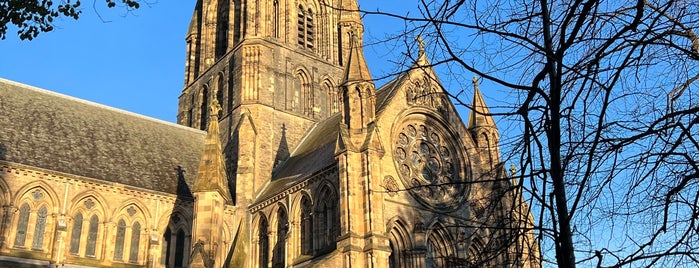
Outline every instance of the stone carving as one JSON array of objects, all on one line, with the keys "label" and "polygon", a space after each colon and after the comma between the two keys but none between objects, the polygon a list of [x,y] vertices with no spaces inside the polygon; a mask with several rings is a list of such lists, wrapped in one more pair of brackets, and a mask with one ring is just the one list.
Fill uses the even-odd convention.
[{"label": "stone carving", "polygon": [[42,191],[38,189],[36,189],[36,190],[32,192],[32,197],[33,195],[34,200],[38,201],[42,199],[43,199],[44,195]]},{"label": "stone carving", "polygon": [[394,160],[399,176],[407,189],[420,204],[430,208],[442,211],[453,211],[463,202],[467,188],[463,168],[455,146],[456,142],[447,134],[446,130],[429,121],[427,122],[414,122],[405,124],[397,136],[394,143]]},{"label": "stone carving", "polygon": [[127,211],[128,215],[132,217],[137,213],[136,209],[132,206],[128,208]]},{"label": "stone carving", "polygon": [[393,176],[387,175],[384,179],[383,184],[389,196],[393,197],[394,196],[398,193],[399,189],[399,187]]},{"label": "stone carving", "polygon": [[91,209],[93,208],[95,204],[93,200],[92,199],[88,199],[84,201],[84,204],[87,209]]},{"label": "stone carving", "polygon": [[445,93],[433,87],[429,87],[429,81],[424,81],[415,83],[406,90],[406,98],[409,105],[416,106],[421,106],[431,108],[436,111],[446,119],[449,120],[449,111],[446,107],[446,105],[449,101]]}]

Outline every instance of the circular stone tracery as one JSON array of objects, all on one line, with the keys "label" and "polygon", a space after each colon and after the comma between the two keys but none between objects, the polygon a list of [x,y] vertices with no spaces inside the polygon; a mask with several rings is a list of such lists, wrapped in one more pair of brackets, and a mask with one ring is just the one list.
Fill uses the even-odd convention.
[{"label": "circular stone tracery", "polygon": [[427,207],[439,210],[447,211],[456,210],[465,198],[468,187],[465,183],[465,173],[457,150],[456,143],[445,129],[422,119],[423,122],[411,122],[404,125],[395,139],[394,146],[394,161],[400,177],[405,186],[418,202]]}]

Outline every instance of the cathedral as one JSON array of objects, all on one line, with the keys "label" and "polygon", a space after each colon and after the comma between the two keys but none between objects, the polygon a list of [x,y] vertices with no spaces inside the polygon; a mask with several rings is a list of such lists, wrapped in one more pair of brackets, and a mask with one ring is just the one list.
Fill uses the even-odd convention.
[{"label": "cathedral", "polygon": [[540,267],[540,254],[529,209],[500,157],[498,130],[474,78],[471,111],[464,122],[445,92],[422,46],[412,67],[377,88],[363,54],[363,27],[356,0],[198,0],[186,36],[187,54],[183,89],[179,98],[177,125],[10,81],[0,81],[0,267],[331,267],[418,268],[441,267]]}]

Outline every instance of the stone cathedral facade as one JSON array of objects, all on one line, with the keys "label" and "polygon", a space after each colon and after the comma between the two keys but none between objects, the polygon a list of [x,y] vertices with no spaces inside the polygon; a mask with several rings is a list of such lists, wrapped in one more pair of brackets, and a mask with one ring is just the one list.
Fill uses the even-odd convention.
[{"label": "stone cathedral facade", "polygon": [[377,88],[366,64],[362,47],[363,26],[355,0],[198,0],[186,37],[187,53],[184,88],[179,98],[177,125],[0,79],[0,266],[45,267],[220,267],[540,267],[538,246],[534,237],[530,213],[500,160],[498,130],[474,79],[472,111],[464,123],[447,97],[422,48],[413,67]]}]

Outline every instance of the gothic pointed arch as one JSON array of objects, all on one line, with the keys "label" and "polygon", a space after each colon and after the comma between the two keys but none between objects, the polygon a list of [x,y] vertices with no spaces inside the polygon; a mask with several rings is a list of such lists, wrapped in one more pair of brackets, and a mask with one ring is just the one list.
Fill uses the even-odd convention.
[{"label": "gothic pointed arch", "polygon": [[341,95],[338,87],[335,86],[333,82],[329,78],[325,78],[322,83],[322,87],[325,94],[325,99],[326,97],[325,104],[326,102],[325,108],[328,114],[331,115],[339,112],[341,107],[342,101]]},{"label": "gothic pointed arch", "polygon": [[[228,83],[225,83],[226,78],[225,73],[222,71],[217,74],[216,81],[216,99],[221,106],[221,108],[222,108],[220,112],[227,110],[225,106],[223,105],[228,105],[224,98],[230,98],[230,96],[225,96],[226,90],[226,84]],[[223,115],[219,114],[219,118]]]},{"label": "gothic pointed arch", "polygon": [[145,207],[138,199],[131,199],[122,203],[113,213],[116,225],[116,229],[109,235],[113,237],[114,244],[114,251],[113,260],[123,262],[136,263],[140,262],[139,256],[143,256],[139,253],[144,251],[146,246],[141,238],[144,229],[142,224],[146,223],[150,216]]},{"label": "gothic pointed arch", "polygon": [[191,236],[191,231],[192,215],[186,212],[187,210],[176,206],[170,214],[165,214],[160,217],[159,225],[158,229],[162,235],[160,245],[160,264],[166,267],[184,267],[181,265],[188,263],[188,251],[192,242],[188,240]]},{"label": "gothic pointed arch", "polygon": [[137,217],[145,222],[145,219],[151,219],[152,217],[148,206],[144,204],[141,200],[135,198],[131,198],[124,201],[111,212],[111,215],[114,215],[113,218],[117,218],[119,214],[123,215],[127,215],[132,218]]},{"label": "gothic pointed arch", "polygon": [[126,234],[126,227],[127,227],[126,223],[124,219],[120,219],[117,223],[116,228],[116,233],[114,245],[114,253],[113,260],[118,261],[122,261],[123,259]]},{"label": "gothic pointed arch", "polygon": [[256,233],[257,239],[257,261],[258,267],[268,267],[269,261],[269,247],[270,243],[269,238],[269,222],[266,216],[262,213],[258,214]]},{"label": "gothic pointed arch", "polygon": [[408,231],[408,227],[405,221],[401,217],[397,216],[389,221],[387,230],[389,242],[389,246],[391,250],[389,257],[389,267],[409,267],[410,263],[410,257],[408,253],[413,247],[410,233]]},{"label": "gothic pointed arch", "polygon": [[28,198],[30,194],[34,194],[37,189],[41,191],[45,195],[41,198],[46,202],[48,202],[51,206],[49,206],[50,210],[48,211],[51,213],[58,213],[57,206],[53,206],[55,204],[59,204],[58,196],[51,186],[40,180],[39,180],[26,184],[16,191],[12,199],[14,204],[20,204],[21,199]]},{"label": "gothic pointed arch", "polygon": [[275,216],[275,222],[274,226],[276,235],[276,239],[273,250],[272,263],[272,267],[280,267],[278,268],[286,267],[287,244],[289,228],[289,219],[288,215],[287,210],[282,204],[279,204],[276,211]]},{"label": "gothic pointed arch", "polygon": [[217,60],[224,56],[228,50],[229,38],[229,32],[230,0],[218,0],[217,7],[217,17],[215,38],[215,59]]},{"label": "gothic pointed arch", "polygon": [[312,199],[308,195],[304,194],[301,197],[299,213],[300,211],[300,225],[299,227],[300,231],[299,242],[301,250],[302,255],[313,255],[313,241],[314,237],[313,222],[313,206]]},{"label": "gothic pointed arch", "polygon": [[286,109],[289,111],[299,113],[306,115],[312,115],[312,109],[313,105],[312,101],[311,82],[309,72],[303,68],[298,67],[294,73],[292,86],[288,88],[286,96]]},{"label": "gothic pointed arch", "polygon": [[204,85],[201,91],[200,96],[200,107],[199,105],[200,111],[200,129],[202,130],[206,130],[209,114],[208,114],[210,99],[209,101],[210,96],[209,87],[208,85]]},{"label": "gothic pointed arch", "polygon": [[53,229],[55,220],[54,216],[57,208],[55,198],[52,194],[51,188],[47,187],[44,183],[29,183],[17,192],[15,204],[19,206],[17,215],[13,221],[13,225],[16,226],[15,232],[10,234],[10,239],[14,238],[13,248],[30,249],[36,251],[43,251],[49,248],[53,234]]},{"label": "gothic pointed arch", "polygon": [[427,233],[426,246],[425,268],[436,267],[453,267],[454,265],[453,261],[456,256],[455,253],[455,245],[447,228],[440,223],[434,223]]},{"label": "gothic pointed arch", "polygon": [[319,187],[316,195],[314,219],[315,225],[315,233],[317,236],[315,240],[316,248],[322,253],[334,250],[336,246],[336,239],[339,233],[339,215],[338,196],[329,182],[325,182]]}]

